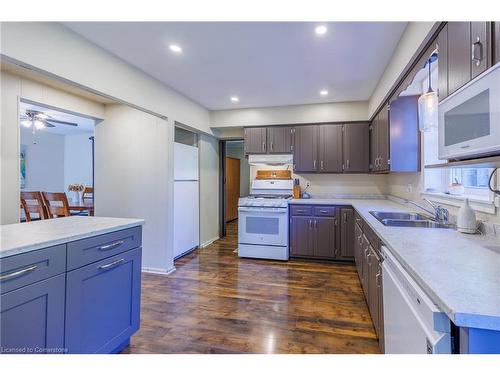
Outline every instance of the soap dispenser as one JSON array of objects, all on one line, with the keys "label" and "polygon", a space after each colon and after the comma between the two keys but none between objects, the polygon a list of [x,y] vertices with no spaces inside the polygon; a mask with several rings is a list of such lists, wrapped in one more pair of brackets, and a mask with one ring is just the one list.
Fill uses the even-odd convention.
[{"label": "soap dispenser", "polygon": [[468,198],[465,198],[463,206],[459,209],[457,217],[457,231],[464,233],[473,234],[477,232],[477,225],[476,218],[474,210],[470,207]]}]

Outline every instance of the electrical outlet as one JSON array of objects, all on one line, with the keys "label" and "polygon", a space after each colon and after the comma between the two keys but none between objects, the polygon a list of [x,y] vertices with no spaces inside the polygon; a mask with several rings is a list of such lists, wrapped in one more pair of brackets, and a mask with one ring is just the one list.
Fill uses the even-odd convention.
[{"label": "electrical outlet", "polygon": [[309,188],[310,186],[310,182],[308,181],[306,181],[306,188]]},{"label": "electrical outlet", "polygon": [[412,193],[413,189],[413,185],[410,183],[408,184],[407,184],[406,188],[406,192],[408,193]]}]

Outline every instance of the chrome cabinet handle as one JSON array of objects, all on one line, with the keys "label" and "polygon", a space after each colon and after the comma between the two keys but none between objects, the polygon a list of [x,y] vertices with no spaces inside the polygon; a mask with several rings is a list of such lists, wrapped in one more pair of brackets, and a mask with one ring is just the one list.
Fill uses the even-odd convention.
[{"label": "chrome cabinet handle", "polygon": [[36,265],[34,265],[27,268],[17,271],[4,275],[0,276],[0,281],[5,281],[19,277],[32,272],[36,270],[39,267]]},{"label": "chrome cabinet handle", "polygon": [[120,240],[113,243],[106,245],[104,245],[98,248],[99,251],[105,251],[113,249],[123,244],[125,242],[122,240]]},{"label": "chrome cabinet handle", "polygon": [[328,211],[326,210],[320,210],[320,213],[328,213]]},{"label": "chrome cabinet handle", "polygon": [[[481,39],[478,35],[476,40],[472,45],[472,61],[475,62],[475,66],[479,66],[484,57],[483,54],[483,43],[479,40]],[[476,53],[477,49],[479,52],[479,58]]]},{"label": "chrome cabinet handle", "polygon": [[316,160],[314,160],[313,163],[313,169],[316,170]]},{"label": "chrome cabinet handle", "polygon": [[347,216],[345,212],[344,212],[343,216],[344,220],[344,223],[347,223]]},{"label": "chrome cabinet handle", "polygon": [[296,209],[296,212],[301,213],[305,213],[306,211],[307,210],[300,209]]},{"label": "chrome cabinet handle", "polygon": [[262,143],[262,150],[265,151],[266,151],[266,143],[264,140]]},{"label": "chrome cabinet handle", "polygon": [[381,275],[381,274],[380,270],[376,275],[376,285],[377,287],[381,287],[380,279]]},{"label": "chrome cabinet handle", "polygon": [[310,219],[309,222],[309,228],[312,229],[312,219]]},{"label": "chrome cabinet handle", "polygon": [[321,160],[320,165],[321,170],[325,169],[324,168],[324,162],[325,161]]},{"label": "chrome cabinet handle", "polygon": [[271,140],[270,145],[270,150],[273,151],[273,143]]},{"label": "chrome cabinet handle", "polygon": [[110,263],[105,265],[99,266],[99,269],[104,270],[115,267],[116,266],[122,263],[126,259],[122,258],[117,260],[116,260]]},{"label": "chrome cabinet handle", "polygon": [[346,162],[346,169],[349,170],[350,168],[350,159],[347,159]]}]

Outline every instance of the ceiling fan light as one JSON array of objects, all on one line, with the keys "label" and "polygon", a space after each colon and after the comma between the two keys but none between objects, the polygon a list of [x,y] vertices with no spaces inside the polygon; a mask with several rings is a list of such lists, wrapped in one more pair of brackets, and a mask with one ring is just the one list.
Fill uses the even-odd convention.
[{"label": "ceiling fan light", "polygon": [[35,120],[34,123],[35,128],[39,130],[40,129],[41,129],[45,128],[45,124],[41,121],[39,120]]},{"label": "ceiling fan light", "polygon": [[23,120],[22,122],[21,120],[21,125],[27,128],[31,127],[32,125],[32,121],[30,120]]}]

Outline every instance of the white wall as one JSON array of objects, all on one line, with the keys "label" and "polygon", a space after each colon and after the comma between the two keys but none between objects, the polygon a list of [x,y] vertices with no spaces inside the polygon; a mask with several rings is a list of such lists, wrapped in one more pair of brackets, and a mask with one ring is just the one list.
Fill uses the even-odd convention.
[{"label": "white wall", "polygon": [[218,139],[213,137],[201,134],[199,140],[200,166],[200,245],[204,246],[219,238],[219,143]]},{"label": "white wall", "polygon": [[[53,22],[4,22],[0,24],[1,30],[1,53],[10,58],[19,61],[83,87],[91,89],[180,122],[207,133],[211,133],[209,126],[209,113],[206,109],[141,71],[80,36],[61,24]],[[64,51],[64,53],[54,53],[54,51]]]},{"label": "white wall", "polygon": [[66,192],[69,184],[78,183],[88,186],[92,186],[92,143],[88,138],[94,134],[92,133],[84,133],[80,134],[64,135],[64,189]]},{"label": "white wall", "polygon": [[65,190],[65,139],[64,135],[55,134],[42,131],[38,131],[34,136],[31,130],[21,126],[20,130],[21,144],[26,146],[26,183],[24,191],[39,191],[60,192]]},{"label": "white wall", "polygon": [[368,120],[368,102],[348,102],[328,103],[301,105],[273,107],[252,108],[242,109],[210,111],[210,126],[219,128],[228,127],[268,125],[293,124],[323,122],[364,121]]},{"label": "white wall", "polygon": [[20,150],[19,109],[19,99],[24,98],[45,105],[61,108],[72,112],[84,114],[96,118],[102,118],[104,114],[104,106],[100,104],[36,82],[2,71],[0,75],[1,100],[0,111],[0,170],[1,174],[0,185],[0,224],[7,224],[19,222],[19,154]]},{"label": "white wall", "polygon": [[100,216],[144,218],[146,222],[143,228],[143,253],[142,264],[144,269],[161,272],[167,272],[173,268],[173,148],[173,126],[162,119],[123,105],[106,105],[104,121],[96,126],[95,131],[96,142],[95,149],[97,162],[95,168],[95,215]]},{"label": "white wall", "polygon": [[376,87],[369,101],[368,108],[368,117],[372,116],[385,97],[389,92],[392,86],[396,83],[397,79],[427,36],[436,22],[409,22],[395,50],[393,51],[381,51],[381,53],[392,53],[392,57]]}]

